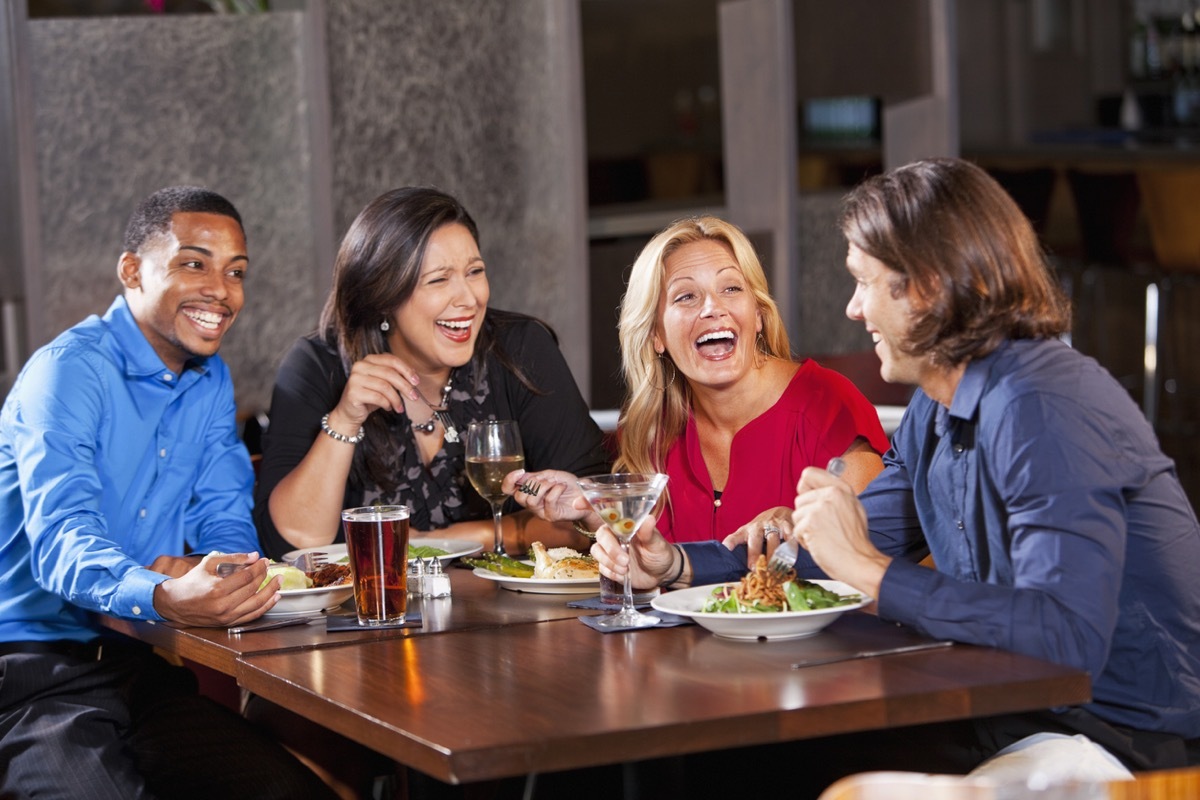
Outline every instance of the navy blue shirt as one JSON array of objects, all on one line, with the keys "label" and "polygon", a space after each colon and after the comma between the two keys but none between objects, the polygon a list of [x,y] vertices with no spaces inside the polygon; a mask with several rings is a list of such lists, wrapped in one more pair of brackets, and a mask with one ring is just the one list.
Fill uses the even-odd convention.
[{"label": "navy blue shirt", "polygon": [[[991,355],[969,363],[948,410],[917,391],[894,438],[882,472],[861,495],[874,543],[889,555],[919,556],[924,542],[938,565],[935,572],[898,557],[885,573],[878,600],[879,616],[907,624],[935,637],[1004,649],[1087,670],[1092,676],[1093,702],[1085,708],[1105,720],[1138,729],[1167,732],[1190,738],[1200,737],[1200,526],[1177,478],[1173,462],[1162,453],[1152,429],[1124,389],[1093,360],[1054,340],[1009,341]],[[738,556],[689,550],[699,583],[719,578]]]}]

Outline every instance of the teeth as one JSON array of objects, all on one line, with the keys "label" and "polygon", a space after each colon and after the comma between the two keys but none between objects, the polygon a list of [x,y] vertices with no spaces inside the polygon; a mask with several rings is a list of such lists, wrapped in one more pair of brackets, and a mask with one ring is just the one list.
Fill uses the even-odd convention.
[{"label": "teeth", "polygon": [[190,310],[183,312],[187,317],[207,327],[214,328],[218,327],[224,317],[218,313]]},{"label": "teeth", "polygon": [[448,328],[460,330],[467,329],[471,326],[471,321],[445,321],[439,320],[435,323]]},{"label": "teeth", "polygon": [[703,344],[707,342],[725,339],[734,339],[734,334],[730,331],[717,331],[704,334],[697,340],[697,344]]},{"label": "teeth", "polygon": [[879,333],[875,332],[871,334],[873,343],[877,343],[880,342],[882,337]]}]

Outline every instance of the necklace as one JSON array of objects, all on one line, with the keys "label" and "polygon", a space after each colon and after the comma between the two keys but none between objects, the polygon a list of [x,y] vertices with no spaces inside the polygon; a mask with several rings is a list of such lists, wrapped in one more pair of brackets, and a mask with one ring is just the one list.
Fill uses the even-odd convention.
[{"label": "necklace", "polygon": [[445,430],[445,441],[452,443],[458,442],[458,433],[447,412],[449,396],[452,388],[453,370],[442,389],[440,401],[437,406],[427,400],[419,388],[416,390],[420,398],[433,412],[431,418],[424,423],[412,423],[413,429],[424,434],[432,434],[436,429],[437,423],[441,422]]}]

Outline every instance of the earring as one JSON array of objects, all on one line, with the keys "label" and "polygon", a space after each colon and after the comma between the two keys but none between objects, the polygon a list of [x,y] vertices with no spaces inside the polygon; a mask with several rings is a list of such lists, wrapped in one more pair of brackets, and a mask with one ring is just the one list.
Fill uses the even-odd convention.
[{"label": "earring", "polygon": [[670,367],[670,379],[661,386],[654,386],[655,389],[661,392],[665,392],[673,383],[675,379],[677,371],[673,362],[669,357],[665,357],[663,353],[659,353],[656,358],[663,367],[659,367],[665,372],[666,368]]},{"label": "earring", "polygon": [[386,332],[391,328],[389,323],[386,319],[380,323],[380,329],[385,332]]}]

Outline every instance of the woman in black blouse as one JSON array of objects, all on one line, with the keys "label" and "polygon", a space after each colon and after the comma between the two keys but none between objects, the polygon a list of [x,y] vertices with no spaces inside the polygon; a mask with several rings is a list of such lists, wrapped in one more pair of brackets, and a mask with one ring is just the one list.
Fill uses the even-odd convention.
[{"label": "woman in black blouse", "polygon": [[[591,419],[550,328],[532,317],[488,308],[489,286],[474,220],[454,198],[435,189],[407,187],[390,191],[373,200],[356,218],[342,242],[336,259],[333,290],[322,313],[318,332],[300,339],[285,357],[277,375],[256,495],[255,516],[264,552],[275,557],[294,548],[322,546],[340,539],[340,509],[367,504],[408,504],[412,510],[412,531],[477,541],[490,548],[493,536],[490,508],[465,479],[463,438],[470,421],[511,418],[519,423],[528,469],[556,468],[586,475],[609,470],[600,430]],[[588,544],[565,523],[548,523],[520,511],[505,518],[505,543],[510,552],[523,552],[533,540],[582,547]],[[435,416],[433,406],[447,408]]]}]

